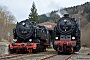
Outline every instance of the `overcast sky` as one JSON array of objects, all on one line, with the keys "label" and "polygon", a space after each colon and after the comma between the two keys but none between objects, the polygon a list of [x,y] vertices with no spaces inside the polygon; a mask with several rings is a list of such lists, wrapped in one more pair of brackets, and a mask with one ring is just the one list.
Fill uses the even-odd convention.
[{"label": "overcast sky", "polygon": [[16,17],[17,21],[20,21],[25,19],[29,17],[28,16],[30,12],[31,6],[32,8],[32,4],[34,1],[37,9],[37,11],[39,15],[42,14],[50,12],[53,10],[56,10],[60,8],[61,7],[69,7],[78,5],[82,4],[86,2],[90,2],[90,0],[0,0],[0,5],[4,5],[7,6],[9,11]]}]

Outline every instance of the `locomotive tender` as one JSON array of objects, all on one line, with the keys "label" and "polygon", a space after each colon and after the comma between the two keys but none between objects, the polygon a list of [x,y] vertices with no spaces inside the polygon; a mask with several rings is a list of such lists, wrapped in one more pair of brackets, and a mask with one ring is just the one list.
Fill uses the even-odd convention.
[{"label": "locomotive tender", "polygon": [[55,39],[53,41],[53,47],[58,53],[65,52],[73,53],[79,51],[81,47],[80,36],[80,20],[81,19],[77,20],[74,18],[69,17],[69,14],[64,14],[64,17],[60,18],[58,22],[57,21],[57,25],[54,29],[55,35]]},{"label": "locomotive tender", "polygon": [[9,52],[12,53],[17,53],[21,52],[22,53],[23,52],[36,53],[40,51],[45,51],[47,46],[48,46],[50,42],[49,39],[49,33],[47,29],[43,26],[38,26],[35,22],[28,20],[30,19],[25,19],[27,20],[22,21],[18,23],[17,22],[16,28],[13,29],[13,35],[14,37],[13,42],[10,43],[9,48]]}]

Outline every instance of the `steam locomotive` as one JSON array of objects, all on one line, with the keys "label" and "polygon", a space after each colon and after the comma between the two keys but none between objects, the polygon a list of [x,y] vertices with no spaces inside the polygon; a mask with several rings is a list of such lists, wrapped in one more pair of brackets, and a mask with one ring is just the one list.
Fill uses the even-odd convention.
[{"label": "steam locomotive", "polygon": [[9,45],[9,53],[24,53],[22,52],[27,53],[27,52],[30,53],[36,53],[41,51],[45,51],[47,46],[49,46],[50,41],[49,40],[49,33],[47,29],[43,26],[39,26],[33,21],[29,21],[31,20],[27,19],[23,21],[22,21],[18,23],[17,22],[16,28],[13,29],[13,37],[14,35],[13,43],[12,41]]},{"label": "steam locomotive", "polygon": [[81,47],[80,36],[80,20],[81,19],[77,20],[74,18],[69,17],[69,14],[64,14],[64,17],[60,18],[58,22],[57,23],[57,27],[56,25],[54,29],[55,39],[53,41],[53,47],[58,53],[65,52],[73,53],[79,51]]}]

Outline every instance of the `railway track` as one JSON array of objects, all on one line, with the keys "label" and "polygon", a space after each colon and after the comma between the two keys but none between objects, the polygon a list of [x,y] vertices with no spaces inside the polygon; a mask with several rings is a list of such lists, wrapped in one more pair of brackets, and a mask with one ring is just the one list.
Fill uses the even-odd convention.
[{"label": "railway track", "polygon": [[67,60],[73,56],[75,54],[67,55],[63,55],[53,54],[51,55],[45,56],[39,59],[40,60]]},{"label": "railway track", "polygon": [[51,51],[42,52],[35,54],[8,54],[2,55],[4,54],[0,55],[0,60],[6,59],[9,60],[18,60],[16,59],[21,60],[68,60],[72,58],[70,57],[75,57],[72,55],[76,55],[76,56],[80,54],[75,53],[77,54],[59,54],[53,50],[49,50]]},{"label": "railway track", "polygon": [[14,57],[23,56],[23,54],[3,54],[5,55],[1,54],[0,57],[0,59],[9,59]]},{"label": "railway track", "polygon": [[[36,60],[67,60],[72,56],[73,56],[73,54],[69,55],[63,55],[53,54],[49,54],[51,55],[46,55],[41,57],[38,59],[36,57]],[[5,59],[15,58],[18,57],[26,55],[27,54],[7,54],[3,55],[0,55],[0,60]]]},{"label": "railway track", "polygon": [[43,54],[40,53],[36,54],[10,54],[4,55],[0,55],[0,60],[78,60],[76,59],[81,60],[79,59],[83,60],[81,59],[90,60],[90,56],[85,54],[80,53],[76,54],[70,54],[72,55],[68,54],[61,54],[59,55],[55,53],[53,54],[48,54],[50,55],[46,54]]},{"label": "railway track", "polygon": [[64,60],[67,60],[73,56],[75,54],[71,54],[71,55],[65,58]]},{"label": "railway track", "polygon": [[49,55],[42,58],[39,60],[44,60],[52,58],[58,55],[56,54],[51,54],[53,55]]}]

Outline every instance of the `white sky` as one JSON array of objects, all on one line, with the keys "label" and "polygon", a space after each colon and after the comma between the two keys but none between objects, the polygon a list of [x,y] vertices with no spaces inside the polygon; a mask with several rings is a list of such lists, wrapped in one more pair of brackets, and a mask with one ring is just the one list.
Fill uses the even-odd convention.
[{"label": "white sky", "polygon": [[86,2],[90,2],[90,0],[0,0],[0,5],[4,5],[7,6],[9,11],[16,17],[17,21],[20,21],[25,19],[29,17],[28,16],[30,12],[30,10],[32,6],[33,1],[34,1],[37,9],[37,11],[39,15],[42,14],[50,12],[53,10],[56,10],[60,8],[61,7],[69,7],[83,4]]}]

